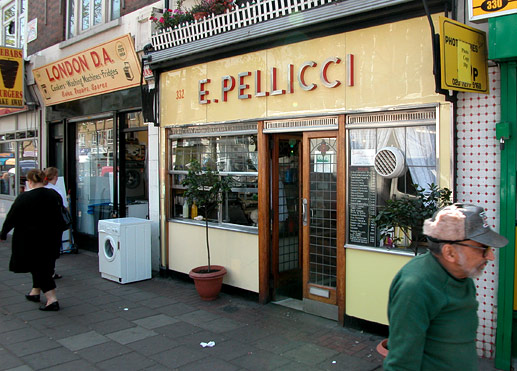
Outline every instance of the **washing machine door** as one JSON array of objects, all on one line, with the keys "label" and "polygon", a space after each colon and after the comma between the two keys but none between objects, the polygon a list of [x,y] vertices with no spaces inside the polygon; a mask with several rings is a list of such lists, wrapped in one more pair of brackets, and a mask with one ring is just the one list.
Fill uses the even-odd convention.
[{"label": "washing machine door", "polygon": [[106,236],[102,247],[102,252],[100,253],[103,253],[105,258],[108,262],[111,262],[116,259],[117,254],[118,252],[118,248],[117,243],[112,236]]}]

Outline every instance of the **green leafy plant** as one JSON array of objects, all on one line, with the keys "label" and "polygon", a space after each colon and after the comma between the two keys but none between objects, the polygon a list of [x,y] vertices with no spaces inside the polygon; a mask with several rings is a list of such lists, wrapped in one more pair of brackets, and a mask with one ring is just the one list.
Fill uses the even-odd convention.
[{"label": "green leafy plant", "polygon": [[181,184],[186,187],[184,196],[189,204],[195,204],[204,211],[205,228],[206,236],[206,243],[208,262],[208,273],[211,269],[208,221],[208,215],[213,211],[216,206],[221,204],[223,199],[222,194],[229,191],[232,184],[232,177],[220,176],[217,170],[213,170],[209,168],[203,168],[198,161],[194,160],[187,165],[188,173],[182,181]]},{"label": "green leafy plant", "polygon": [[418,243],[422,235],[422,229],[424,220],[432,217],[436,210],[442,207],[452,204],[451,199],[452,192],[447,188],[440,188],[434,184],[429,184],[429,188],[425,189],[415,184],[413,186],[416,191],[416,196],[406,196],[387,200],[385,206],[381,208],[374,221],[381,232],[380,236],[383,240],[389,237],[393,238],[395,243],[399,242],[396,237],[390,236],[391,232],[394,228],[399,228],[411,243],[410,247],[417,255],[418,249]]}]

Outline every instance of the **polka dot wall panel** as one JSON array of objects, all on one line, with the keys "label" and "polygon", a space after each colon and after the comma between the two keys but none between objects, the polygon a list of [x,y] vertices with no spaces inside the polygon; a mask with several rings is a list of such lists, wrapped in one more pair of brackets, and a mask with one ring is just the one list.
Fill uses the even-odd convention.
[{"label": "polka dot wall panel", "polygon": [[[457,138],[456,169],[456,197],[458,202],[477,204],[485,208],[489,223],[493,229],[499,231],[500,161],[499,143],[496,138],[496,123],[500,118],[500,76],[498,67],[491,67],[489,71],[490,95],[467,93],[458,93],[456,134]],[[497,309],[498,255],[496,250],[496,260],[488,264],[483,275],[474,280],[477,292],[479,325],[477,333],[477,347],[478,355],[492,359],[495,355],[495,344]]]}]

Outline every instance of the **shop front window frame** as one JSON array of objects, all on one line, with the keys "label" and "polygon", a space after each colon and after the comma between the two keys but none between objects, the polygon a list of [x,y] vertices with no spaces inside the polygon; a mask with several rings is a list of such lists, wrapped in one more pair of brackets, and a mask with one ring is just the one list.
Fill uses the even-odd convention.
[{"label": "shop front window frame", "polygon": [[[393,197],[392,192],[398,197],[416,194],[413,184],[417,184],[420,188],[428,189],[430,182],[439,185],[439,164],[438,160],[439,142],[439,129],[437,109],[423,109],[421,110],[358,115],[356,120],[348,118],[346,129],[347,154],[346,235],[346,246],[354,248],[408,254],[412,254],[412,250],[385,245],[380,238],[380,231],[375,224],[374,219],[389,197]],[[396,147],[403,153],[406,172],[395,180],[384,178],[374,170],[374,156],[381,148]]]},{"label": "shop front window frame", "polygon": [[[258,152],[256,127],[254,123],[254,130],[243,133],[229,132],[182,135],[169,135],[168,146],[169,150],[168,167],[171,197],[169,213],[171,220],[195,224],[204,222],[192,219],[192,206],[188,208],[189,218],[183,218],[183,199],[182,194],[186,188],[180,182],[188,172],[187,164],[196,159],[202,166],[217,170],[220,176],[234,177],[231,192],[222,196],[222,204],[216,207],[208,218],[210,226],[226,229],[232,229],[258,233],[257,225],[250,216],[255,207],[258,212]],[[198,210],[199,215],[204,215],[204,210]],[[204,127],[205,131],[210,131],[209,127]],[[250,150],[254,145],[254,151]]]}]

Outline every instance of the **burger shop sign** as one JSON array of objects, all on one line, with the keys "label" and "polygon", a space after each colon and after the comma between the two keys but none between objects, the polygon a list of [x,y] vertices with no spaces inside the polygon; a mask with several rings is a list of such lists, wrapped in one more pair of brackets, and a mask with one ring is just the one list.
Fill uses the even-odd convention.
[{"label": "burger shop sign", "polygon": [[103,44],[33,70],[35,80],[47,106],[65,102],[125,89],[139,85],[140,64],[134,49],[132,40],[129,34]]},{"label": "burger shop sign", "polygon": [[[325,60],[319,65],[314,61],[307,61],[296,67],[292,64],[288,64],[285,72],[281,74],[276,67],[271,67],[268,76],[263,77],[263,71],[259,70],[243,72],[238,73],[237,76],[226,75],[221,77],[220,84],[213,83],[210,78],[199,80],[198,85],[198,99],[200,104],[206,104],[224,102],[228,102],[228,96],[230,92],[236,92],[238,99],[249,99],[253,97],[259,98],[270,96],[276,96],[295,93],[295,89],[300,89],[303,91],[311,91],[317,89],[320,83],[322,87],[331,89],[341,85],[341,81],[333,78],[329,72],[332,66],[343,64],[339,57],[330,57]],[[346,81],[348,86],[354,86],[353,73],[354,61],[352,53],[346,56]],[[317,70],[319,77],[314,81],[310,81],[306,78],[308,70]],[[220,97],[211,99],[211,89],[220,90]],[[269,79],[269,85],[270,89],[266,91],[263,84],[264,79]],[[250,87],[252,83],[254,88]]]}]

